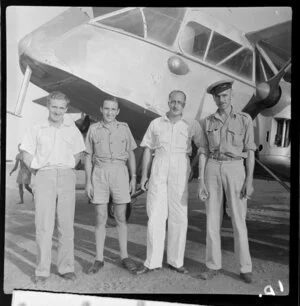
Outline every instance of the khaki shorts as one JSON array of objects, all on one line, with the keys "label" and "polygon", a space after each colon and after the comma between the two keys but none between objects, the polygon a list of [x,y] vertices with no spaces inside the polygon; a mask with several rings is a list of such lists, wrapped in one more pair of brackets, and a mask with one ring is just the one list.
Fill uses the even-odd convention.
[{"label": "khaki shorts", "polygon": [[90,203],[97,204],[108,204],[110,195],[112,195],[113,203],[118,204],[123,204],[131,202],[130,192],[129,187],[129,176],[127,167],[125,164],[101,163],[101,165],[95,165],[92,174],[92,181],[94,192],[94,196]]}]

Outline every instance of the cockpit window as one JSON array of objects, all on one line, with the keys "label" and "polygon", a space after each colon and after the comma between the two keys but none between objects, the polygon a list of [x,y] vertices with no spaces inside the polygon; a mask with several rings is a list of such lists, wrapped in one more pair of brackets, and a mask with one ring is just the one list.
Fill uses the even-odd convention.
[{"label": "cockpit window", "polygon": [[264,58],[259,54],[258,56],[256,72],[256,81],[259,82],[264,82],[268,80],[274,76],[274,73]]},{"label": "cockpit window", "polygon": [[227,69],[225,70],[231,71],[231,72],[249,80],[252,80],[253,62],[253,54],[251,50],[247,49],[244,49],[238,53],[234,56],[229,59],[219,66]]},{"label": "cockpit window", "polygon": [[195,22],[189,22],[185,28],[184,31],[181,41],[181,46],[185,52],[192,55],[202,59],[204,56],[207,46],[208,41],[210,36],[211,30],[206,27],[199,24]]},{"label": "cockpit window", "polygon": [[103,19],[97,20],[98,23],[115,28],[117,28],[140,37],[161,43],[167,45],[172,45],[176,37],[186,10],[185,8],[178,8],[148,7],[146,8],[137,8],[108,17]]},{"label": "cockpit window", "polygon": [[241,47],[239,44],[220,34],[216,32],[214,32],[213,36],[208,53],[207,57],[207,61],[211,63],[215,64],[219,62]]},{"label": "cockpit window", "polygon": [[144,37],[144,25],[143,18],[141,12],[139,8],[138,8],[131,10],[96,21],[104,25],[120,29],[135,35],[142,37]]},{"label": "cockpit window", "polygon": [[145,16],[147,28],[147,38],[156,41],[160,42],[166,45],[172,45],[180,28],[181,22],[184,16],[186,9],[182,8],[161,8],[163,7],[155,8],[142,8]]},{"label": "cockpit window", "polygon": [[212,64],[219,68],[219,67],[247,80],[252,80],[253,76],[253,51],[244,47],[238,43],[194,21],[187,22],[187,24],[182,33],[180,40],[180,45],[183,51],[184,52],[200,59],[205,62]]}]

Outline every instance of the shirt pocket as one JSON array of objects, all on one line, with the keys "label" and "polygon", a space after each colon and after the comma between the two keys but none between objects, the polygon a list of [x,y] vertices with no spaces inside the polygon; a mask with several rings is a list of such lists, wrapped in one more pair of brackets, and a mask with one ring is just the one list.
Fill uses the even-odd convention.
[{"label": "shirt pocket", "polygon": [[[93,140],[94,152],[97,156],[101,156],[105,153],[107,153],[108,149],[108,144],[106,140],[105,142],[105,138],[103,134],[101,133],[95,133],[93,137]],[[106,147],[105,145],[106,142]]]},{"label": "shirt pocket", "polygon": [[44,157],[49,155],[51,153],[54,146],[54,137],[51,137],[50,133],[42,132],[38,135],[37,140],[37,150],[40,155]]},{"label": "shirt pocket", "polygon": [[228,143],[235,147],[243,147],[243,137],[244,135],[243,130],[237,127],[231,126],[229,126],[227,130],[227,139]]},{"label": "shirt pocket", "polygon": [[70,158],[70,156],[73,157],[75,150],[74,145],[75,147],[75,143],[74,134],[73,134],[71,129],[67,129],[62,130],[60,139],[62,147],[62,152],[66,153],[65,154],[65,160],[71,159]]},{"label": "shirt pocket", "polygon": [[115,144],[114,148],[115,146],[116,153],[123,153],[127,151],[127,140],[126,135],[122,132],[118,132],[120,133],[115,134],[114,139],[112,140]]},{"label": "shirt pocket", "polygon": [[180,148],[186,150],[188,149],[188,147],[190,140],[191,136],[190,138],[188,131],[180,131],[178,136],[177,139],[177,144],[178,148]]},{"label": "shirt pocket", "polygon": [[155,147],[159,147],[163,145],[169,144],[170,140],[169,141],[168,133],[166,131],[162,131],[158,132],[159,131],[155,132],[154,133],[154,139]]},{"label": "shirt pocket", "polygon": [[214,148],[219,146],[220,144],[220,128],[211,128],[206,130],[209,144],[209,146]]}]

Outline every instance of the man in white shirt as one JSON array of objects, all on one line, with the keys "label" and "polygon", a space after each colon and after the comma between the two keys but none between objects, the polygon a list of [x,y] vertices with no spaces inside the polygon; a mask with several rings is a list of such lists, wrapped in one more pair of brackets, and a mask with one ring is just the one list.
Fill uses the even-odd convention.
[{"label": "man in white shirt", "polygon": [[35,272],[35,284],[44,284],[50,274],[51,258],[52,238],[55,222],[55,216],[57,212],[58,229],[59,235],[57,264],[59,275],[68,280],[73,280],[77,277],[74,272],[74,230],[75,198],[75,190],[76,176],[74,168],[80,158],[80,153],[85,150],[84,140],[80,132],[71,119],[63,118],[70,102],[69,98],[60,92],[52,92],[47,98],[47,107],[49,111],[49,115],[47,120],[41,123],[34,125],[25,135],[20,148],[23,152],[24,162],[32,169],[36,172],[33,182],[33,187],[35,206],[35,218],[37,253],[37,266]]},{"label": "man in white shirt", "polygon": [[190,163],[189,156],[192,151],[191,141],[193,140],[198,147],[200,143],[201,128],[199,123],[195,120],[188,122],[182,117],[183,111],[186,101],[186,95],[183,91],[174,90],[169,95],[169,110],[166,115],[153,120],[150,124],[140,146],[145,147],[143,158],[143,164],[141,184],[141,188],[145,191],[145,185],[148,179],[148,174],[153,150],[155,155],[151,169],[151,175],[149,181],[149,188],[147,194],[147,214],[149,219],[147,229],[147,257],[143,268],[137,271],[137,274],[147,273],[162,266],[166,228],[166,221],[168,218],[168,233],[167,260],[169,268],[180,273],[188,273],[183,264],[186,240],[187,227],[188,223],[187,216],[188,186],[188,182],[190,171]]}]

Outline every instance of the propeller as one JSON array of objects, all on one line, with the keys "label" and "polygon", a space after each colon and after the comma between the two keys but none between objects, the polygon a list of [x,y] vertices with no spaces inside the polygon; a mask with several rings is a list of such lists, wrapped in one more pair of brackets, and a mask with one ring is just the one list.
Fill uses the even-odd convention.
[{"label": "propeller", "polygon": [[248,103],[243,109],[242,111],[247,113],[254,119],[259,113],[268,108],[275,106],[280,99],[282,94],[281,89],[279,85],[280,81],[290,68],[291,64],[291,59],[289,59],[278,72],[277,74],[267,81],[257,84],[256,89],[256,93],[252,97]]}]

